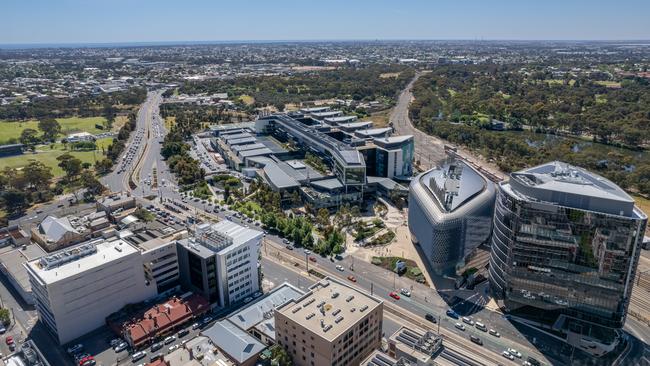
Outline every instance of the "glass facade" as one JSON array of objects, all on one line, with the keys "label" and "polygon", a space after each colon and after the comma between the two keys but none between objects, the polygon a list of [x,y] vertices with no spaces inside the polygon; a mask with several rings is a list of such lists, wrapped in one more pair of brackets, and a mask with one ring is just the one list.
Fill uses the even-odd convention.
[{"label": "glass facade", "polygon": [[619,328],[623,326],[641,245],[647,219],[642,214],[638,217],[620,216],[563,206],[527,199],[511,191],[511,187],[506,184],[500,186],[495,207],[490,265],[490,279],[497,296],[503,299],[506,307],[510,310],[519,309],[551,321],[562,314],[608,327]]}]

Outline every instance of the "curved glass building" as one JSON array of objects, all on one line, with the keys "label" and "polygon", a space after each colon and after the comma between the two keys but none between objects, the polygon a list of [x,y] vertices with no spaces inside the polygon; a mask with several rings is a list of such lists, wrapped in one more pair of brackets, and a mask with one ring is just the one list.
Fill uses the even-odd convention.
[{"label": "curved glass building", "polygon": [[505,308],[552,325],[558,330],[566,328],[572,318],[582,324],[591,324],[614,328],[623,327],[632,289],[632,284],[639,258],[647,216],[636,207],[632,198],[611,181],[583,169],[560,162],[553,162],[510,174],[510,181],[501,183],[498,188],[494,217],[490,264],[490,281],[495,294]]},{"label": "curved glass building", "polygon": [[495,185],[476,170],[459,159],[450,157],[442,166],[423,173],[414,178],[410,184],[408,222],[413,242],[419,246],[432,270],[438,274],[455,274],[455,269],[464,264],[464,260],[472,250],[489,239],[491,229],[495,195]]}]

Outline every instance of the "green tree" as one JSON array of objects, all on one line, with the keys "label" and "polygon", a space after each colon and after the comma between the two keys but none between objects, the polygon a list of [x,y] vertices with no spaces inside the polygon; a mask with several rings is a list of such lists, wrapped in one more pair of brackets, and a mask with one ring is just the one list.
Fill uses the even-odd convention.
[{"label": "green tree", "polygon": [[9,216],[17,215],[23,212],[27,208],[29,203],[28,200],[27,195],[25,192],[13,189],[11,189],[3,192],[1,197],[6,209]]},{"label": "green tree", "polygon": [[87,200],[93,200],[95,196],[100,195],[106,188],[99,182],[91,170],[83,170],[80,177],[83,188],[85,188],[84,197]]},{"label": "green tree", "polygon": [[35,145],[39,143],[41,141],[40,140],[37,135],[38,134],[36,130],[29,128],[25,128],[21,133],[19,140],[21,143],[25,145],[33,151],[35,147]]},{"label": "green tree", "polygon": [[321,208],[320,210],[319,208],[316,218],[316,222],[319,226],[324,227],[328,225],[329,225],[329,211],[325,208]]},{"label": "green tree", "polygon": [[57,137],[61,132],[61,127],[59,123],[54,118],[50,118],[40,120],[38,124],[38,128],[43,132],[43,140],[48,141],[55,141]]},{"label": "green tree", "polygon": [[66,174],[68,181],[71,181],[81,173],[82,169],[82,161],[68,153],[63,154],[56,158],[59,162],[58,166],[62,168]]},{"label": "green tree", "polygon": [[108,158],[103,158],[105,159],[100,160],[95,163],[95,171],[99,174],[103,175],[108,173],[110,172],[113,165],[113,164],[112,160]]}]

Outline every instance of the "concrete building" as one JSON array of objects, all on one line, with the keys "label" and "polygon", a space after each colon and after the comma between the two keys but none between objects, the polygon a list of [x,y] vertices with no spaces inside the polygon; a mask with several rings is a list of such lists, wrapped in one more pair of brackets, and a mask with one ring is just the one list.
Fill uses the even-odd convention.
[{"label": "concrete building", "polygon": [[217,322],[211,327],[201,332],[204,336],[208,337],[211,341],[221,352],[225,353],[228,357],[235,365],[250,366],[256,365],[260,354],[266,347],[266,346],[248,333],[226,320]]},{"label": "concrete building", "polygon": [[90,231],[82,225],[79,225],[75,220],[71,220],[67,217],[58,218],[53,216],[47,216],[36,228],[32,228],[31,232],[33,240],[41,245],[45,250],[50,251],[56,250],[70,245],[82,242],[90,238]]},{"label": "concrete building", "polygon": [[134,209],[136,206],[136,198],[126,193],[113,193],[113,194],[103,197],[97,201],[97,209],[105,212],[113,218],[113,220],[119,220],[127,214],[123,215],[119,214],[127,210]]},{"label": "concrete building", "polygon": [[479,245],[488,241],[491,233],[491,225],[494,208],[495,190],[494,184],[471,166],[456,158],[449,157],[443,165],[421,174],[412,180],[410,187],[408,222],[413,241],[421,250],[432,270],[439,274],[452,274],[464,264],[465,259]]},{"label": "concrete building", "polygon": [[194,232],[194,236],[187,239],[180,240],[177,247],[179,263],[181,284],[184,288],[201,294],[213,304],[224,307],[243,300],[260,290],[260,277],[258,267],[258,262],[263,232],[243,227],[231,221],[226,220],[215,224],[207,223],[198,226]]},{"label": "concrete building", "polygon": [[141,252],[142,261],[144,269],[146,281],[156,286],[158,295],[174,289],[177,289],[180,285],[179,279],[180,275],[177,251],[177,242],[172,238],[162,238],[158,237],[137,245]]},{"label": "concrete building", "polygon": [[121,240],[109,241],[99,239],[54,253],[29,262],[25,264],[28,273],[40,320],[60,344],[69,342],[105,324],[105,320],[108,315],[120,309],[127,304],[142,301],[156,294],[155,286],[146,284],[140,253],[136,248]]},{"label": "concrete building", "polygon": [[381,345],[382,331],[383,301],[349,285],[334,278],[326,277],[310,287],[308,292],[303,296],[286,304],[275,311],[276,343],[285,348],[295,365],[329,365],[333,366],[356,365]]},{"label": "concrete building", "polygon": [[443,343],[442,338],[431,331],[427,331],[419,329],[415,329],[403,326],[388,339],[388,355],[394,359],[407,361],[409,365],[425,366],[423,365],[434,365],[434,359],[442,349]]},{"label": "concrete building", "polygon": [[47,254],[38,244],[31,243],[15,248],[8,248],[0,254],[0,271],[24,301],[28,304],[35,305],[35,301],[32,290],[27,271],[24,265],[25,263],[39,258]]},{"label": "concrete building", "polygon": [[624,326],[648,216],[635,206],[635,200],[609,180],[578,167],[555,161],[511,174],[509,181],[499,184],[495,211],[490,263],[490,282],[496,296],[507,311],[545,324],[555,332],[577,334],[581,339],[593,337],[610,346],[615,344],[616,331],[607,332]]}]

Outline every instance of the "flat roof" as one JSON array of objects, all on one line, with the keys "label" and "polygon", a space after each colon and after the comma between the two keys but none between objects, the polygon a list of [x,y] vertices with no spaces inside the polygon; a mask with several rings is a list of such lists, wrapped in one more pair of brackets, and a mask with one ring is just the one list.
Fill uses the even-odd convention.
[{"label": "flat roof", "polygon": [[469,201],[486,187],[488,183],[486,179],[481,175],[472,167],[459,159],[448,158],[441,167],[437,167],[423,174],[421,178],[418,178],[423,185],[432,193],[441,209],[446,212],[451,212]]},{"label": "flat roof", "polygon": [[217,322],[211,327],[202,331],[201,334],[209,337],[213,344],[229,356],[241,364],[260,353],[266,346],[245,331],[239,328],[227,320]]},{"label": "flat roof", "polygon": [[248,137],[254,137],[251,133],[245,132],[241,132],[243,133],[238,133],[226,135],[222,136],[223,139],[228,142],[238,139]]},{"label": "flat roof", "polygon": [[[360,129],[353,132],[357,135],[364,136],[376,136],[386,134],[386,133],[391,131],[392,130],[389,126],[384,128]],[[352,123],[355,124],[357,123]]]},{"label": "flat roof", "polygon": [[27,264],[40,279],[47,284],[55,283],[100,266],[123,258],[138,252],[136,248],[127,242],[120,239],[109,241],[103,239],[99,239],[80,244],[80,245],[64,249],[48,255],[47,257],[55,255],[71,255],[65,253],[74,253],[75,249],[87,244],[95,245],[96,252],[89,254],[67,262],[61,265],[48,269],[42,268],[38,259],[31,261]]},{"label": "flat roof", "polygon": [[232,147],[232,150],[237,152],[242,151],[252,150],[262,148],[266,147],[265,146],[265,145],[258,142],[255,143],[238,145]]},{"label": "flat roof", "polygon": [[261,238],[263,234],[261,231],[256,230],[242,226],[234,222],[228,220],[224,220],[210,226],[212,230],[222,234],[227,237],[232,238],[233,245],[237,245],[242,244],[258,237]]},{"label": "flat roof", "polygon": [[356,323],[370,312],[383,305],[383,301],[338,280],[330,277],[326,277],[310,287],[308,292],[301,298],[291,301],[277,311],[299,324],[303,327],[330,341],[334,340],[348,330],[350,326]]},{"label": "flat roof", "polygon": [[263,170],[267,179],[269,180],[269,183],[279,189],[282,188],[288,188],[300,186],[299,182],[293,177],[288,174],[284,171],[275,163],[269,163],[264,166]]},{"label": "flat roof", "polygon": [[245,158],[249,157],[256,156],[268,155],[273,153],[273,151],[265,147],[262,147],[264,148],[260,148],[251,150],[240,151],[239,154],[241,158]]},{"label": "flat roof", "polygon": [[26,293],[27,292],[31,291],[31,285],[29,281],[29,276],[25,267],[24,264],[28,262],[39,258],[47,254],[40,246],[34,243],[26,245],[25,249],[20,248],[16,248],[0,254],[0,262]]},{"label": "flat roof", "polygon": [[253,143],[257,141],[258,140],[254,137],[241,137],[243,138],[232,139],[227,141],[228,145],[233,146],[237,145]]},{"label": "flat roof", "polygon": [[310,182],[312,186],[327,190],[332,190],[339,189],[343,188],[343,185],[341,181],[337,178],[329,178],[331,179],[326,179],[315,181]]},{"label": "flat roof", "polygon": [[339,123],[343,123],[349,121],[353,121],[357,119],[357,117],[355,116],[341,116],[337,117],[333,117],[325,118],[324,121],[326,122]]},{"label": "flat roof", "polygon": [[303,291],[286,282],[276,287],[270,292],[259,298],[254,302],[228,317],[228,320],[243,330],[247,330],[264,321],[274,319],[274,310],[288,302],[296,299],[304,295]]}]

